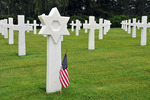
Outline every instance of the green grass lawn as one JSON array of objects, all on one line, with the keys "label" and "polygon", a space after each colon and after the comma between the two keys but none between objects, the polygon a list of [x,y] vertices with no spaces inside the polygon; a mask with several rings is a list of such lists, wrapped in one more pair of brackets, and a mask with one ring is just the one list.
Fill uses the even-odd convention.
[{"label": "green grass lawn", "polygon": [[98,40],[98,30],[96,30],[96,34],[95,38],[96,48],[95,50],[88,50],[88,34],[84,33],[84,30],[81,30],[79,36],[75,36],[75,32],[72,32],[69,30],[71,34],[70,36],[64,36],[64,40],[62,43],[62,59],[67,48],[68,54],[68,63],[70,82],[70,86],[63,90],[62,96],[59,92],[48,94],[45,92],[46,88],[46,38],[41,35],[35,35],[31,32],[26,34],[26,47],[27,55],[18,57],[18,34],[19,33],[15,32],[15,45],[8,45],[8,39],[4,39],[2,35],[0,35],[0,100],[101,100],[99,99],[106,100],[150,100],[150,33],[148,30],[147,46],[140,46],[140,36],[141,30],[137,30],[137,38],[132,38],[130,34],[119,28],[113,28],[105,35],[103,40]]}]

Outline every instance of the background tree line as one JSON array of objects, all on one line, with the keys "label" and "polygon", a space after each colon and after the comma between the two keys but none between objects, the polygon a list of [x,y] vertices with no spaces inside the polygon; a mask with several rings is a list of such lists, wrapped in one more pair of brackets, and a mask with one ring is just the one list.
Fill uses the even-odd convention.
[{"label": "background tree line", "polygon": [[52,7],[57,7],[61,14],[61,15],[70,16],[71,16],[71,20],[69,21],[77,19],[80,19],[83,23],[85,19],[88,19],[88,16],[95,16],[97,22],[99,18],[101,18],[110,19],[113,24],[112,26],[115,27],[119,27],[120,25],[121,20],[123,20],[135,17],[138,19],[141,19],[141,16],[146,15],[150,17],[150,0],[0,0],[0,17],[1,19],[10,17],[10,16],[14,18],[16,24],[17,20],[17,15],[22,14],[26,16],[26,18],[32,22],[34,19],[38,20],[38,15],[40,15],[44,13],[48,15]]}]

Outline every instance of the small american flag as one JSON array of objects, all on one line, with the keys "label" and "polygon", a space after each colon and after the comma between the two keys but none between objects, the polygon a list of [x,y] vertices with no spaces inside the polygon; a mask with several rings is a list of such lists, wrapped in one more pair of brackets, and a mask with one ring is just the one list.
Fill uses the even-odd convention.
[{"label": "small american flag", "polygon": [[67,55],[65,54],[62,64],[59,74],[59,79],[61,84],[63,88],[66,88],[69,84],[69,77],[68,72],[67,59]]}]

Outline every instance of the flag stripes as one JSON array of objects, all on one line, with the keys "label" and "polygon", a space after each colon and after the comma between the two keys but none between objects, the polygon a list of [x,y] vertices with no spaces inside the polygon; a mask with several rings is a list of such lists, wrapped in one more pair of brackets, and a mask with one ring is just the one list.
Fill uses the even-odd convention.
[{"label": "flag stripes", "polygon": [[61,84],[63,88],[66,88],[69,84],[69,77],[68,70],[67,59],[67,55],[65,54],[62,64],[62,65],[59,72],[59,79]]},{"label": "flag stripes", "polygon": [[68,73],[68,69],[63,70],[61,66],[60,73],[59,71],[60,75],[59,78],[63,88],[66,88],[69,84],[69,78]]}]

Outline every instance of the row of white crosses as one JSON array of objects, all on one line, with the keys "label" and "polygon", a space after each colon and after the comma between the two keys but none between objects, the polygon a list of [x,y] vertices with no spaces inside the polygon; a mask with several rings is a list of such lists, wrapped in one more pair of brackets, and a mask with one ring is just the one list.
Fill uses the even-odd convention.
[{"label": "row of white crosses", "polygon": [[[106,35],[109,30],[110,30],[111,22],[108,20],[106,20],[102,18],[100,18],[99,21],[99,39],[103,39],[103,34]],[[103,31],[104,31],[105,32],[103,32]]]},{"label": "row of white crosses", "polygon": [[[47,73],[46,88],[46,92],[49,93],[50,93],[62,90],[61,89],[61,85],[59,79],[59,73],[61,65],[61,37],[64,35],[68,35],[70,34],[67,29],[67,22],[69,21],[69,17],[64,17],[60,16],[59,11],[58,12],[57,8],[53,8],[49,14],[50,15],[43,15],[39,16],[39,18],[42,24],[42,27],[40,31],[39,30],[39,34],[46,35],[47,39]],[[13,19],[11,18],[9,18],[9,24],[7,24],[7,28],[9,28],[9,37],[14,36],[12,35],[14,30],[18,30],[19,32],[19,55],[25,55],[25,31],[29,31],[32,30],[32,26],[29,25],[29,21],[26,25],[24,22],[24,16],[22,15],[18,15],[18,25],[14,25],[13,23]],[[4,34],[4,29],[2,29],[6,27],[4,24],[4,20],[0,20],[0,32]]]},{"label": "row of white crosses", "polygon": [[[102,33],[103,27],[104,29],[104,35],[106,35],[110,28],[111,23],[110,22],[109,20],[104,20],[104,22],[103,24],[103,20],[102,17],[99,21],[100,27],[99,31],[100,29],[99,33],[100,31],[99,38],[99,39],[103,39]],[[82,24],[77,18],[76,22],[75,24],[73,20],[70,24],[71,26],[71,31],[74,31],[74,27],[76,27],[76,36],[79,36],[79,31],[81,28]],[[84,24],[87,25],[88,23],[88,22],[86,19]],[[85,33],[89,32],[87,30],[89,29],[85,29]]]},{"label": "row of white crosses", "polygon": [[99,39],[103,39],[103,33],[102,35],[103,26],[104,28],[104,34],[105,36],[108,31],[109,31],[111,23],[109,22],[111,21],[106,20],[105,19],[103,24],[103,19],[99,19],[99,23],[97,24],[95,20],[95,17],[93,16],[89,16],[89,21],[88,25],[85,21],[85,24],[83,24],[83,29],[86,29],[84,30],[89,29],[89,34],[88,49],[90,50],[94,50],[95,48],[95,30],[98,29],[99,29]]},{"label": "row of white crosses", "polygon": [[79,30],[80,30],[82,25],[80,21],[77,19],[75,24],[73,20],[70,24],[71,26],[71,30],[74,31],[74,27],[76,27],[76,36],[79,36]]},{"label": "row of white crosses", "polygon": [[[100,19],[99,20],[99,24],[96,23],[95,18],[94,16],[90,16],[89,19],[89,25],[87,20],[85,20],[85,23],[83,25],[83,29],[85,29],[85,33],[89,32],[86,30],[90,29],[89,34],[89,36],[88,49],[91,50],[95,49],[95,31],[94,33],[95,29],[99,29],[99,39],[103,39],[103,29],[104,31],[104,35],[106,35],[110,28],[111,23],[110,22],[109,20],[104,20],[104,23],[102,18]],[[77,19],[75,24],[73,20],[70,24],[71,26],[71,30],[74,31],[74,26],[76,26],[76,36],[79,36],[79,32],[80,28],[82,25],[80,21],[78,20]]]},{"label": "row of white crosses", "polygon": [[133,18],[133,20],[132,24],[130,18],[127,22],[127,20],[121,22],[122,26],[121,25],[122,29],[124,29],[126,32],[128,30],[129,35],[131,32],[131,25],[133,27],[132,34],[132,38],[136,38],[136,26],[139,30],[139,28],[142,28],[141,35],[141,46],[143,46],[147,44],[147,28],[149,28],[150,27],[150,23],[147,23],[147,16],[142,16],[142,22],[140,23],[139,19],[138,22],[136,22],[136,18]]},{"label": "row of white crosses", "polygon": [[[10,21],[8,20],[7,22],[7,19],[3,19],[5,20],[0,20],[0,27],[2,27],[4,28],[1,28],[1,32],[3,36],[4,34],[4,38],[8,38],[8,30],[6,29],[10,28],[7,26],[9,26],[8,22]],[[36,23],[36,21],[35,19],[33,24],[30,24],[28,20],[27,19],[27,24],[25,25],[29,26],[33,26],[34,30],[34,34],[38,33],[36,32],[37,26],[38,26],[40,25]],[[13,24],[13,19],[10,19],[12,22],[12,26]],[[28,30],[27,32],[29,32]],[[2,33],[2,31],[3,31],[3,32]]]},{"label": "row of white crosses", "polygon": [[13,22],[13,18],[8,18],[8,22],[7,19],[1,20],[0,21],[0,31],[2,34],[3,36],[4,34],[4,38],[8,38],[8,28],[9,30],[9,44],[14,44],[14,36],[13,32],[15,31],[19,31],[18,38],[18,55],[21,56],[26,55],[26,51],[25,38],[25,31],[29,32],[29,31],[33,30],[32,27],[33,25],[34,29],[34,34],[36,34],[36,26],[39,26],[35,23],[37,22],[35,20],[33,24],[29,24],[29,22],[28,20],[26,25],[25,22],[25,16],[23,15],[18,15],[18,25],[14,25]]},{"label": "row of white crosses", "polygon": [[135,38],[136,36],[136,27],[139,29],[137,26],[138,23],[140,23],[139,19],[137,23],[136,21],[136,18],[133,18],[133,20],[131,24],[131,19],[122,21],[121,24],[121,28],[126,31],[129,33],[127,34],[131,34],[131,27],[133,27],[132,33],[132,37]]},{"label": "row of white crosses", "polygon": [[[30,25],[29,20],[27,20],[27,24],[25,25],[30,26],[32,26],[33,27],[33,31],[35,35],[37,32],[37,26],[41,26],[38,24],[37,23],[35,19],[33,22],[33,24],[31,24]],[[28,30],[27,32],[29,32]]]}]

